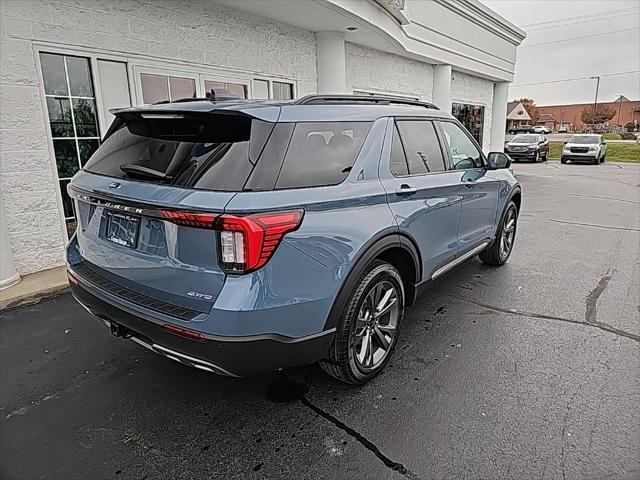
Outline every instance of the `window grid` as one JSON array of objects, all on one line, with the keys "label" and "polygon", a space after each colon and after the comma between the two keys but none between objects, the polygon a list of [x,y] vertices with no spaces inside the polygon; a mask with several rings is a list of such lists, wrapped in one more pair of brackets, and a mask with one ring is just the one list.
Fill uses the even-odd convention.
[{"label": "window grid", "polygon": [[[62,57],[62,62],[64,69],[66,90],[66,95],[49,94],[45,93],[45,98],[64,99],[68,100],[73,133],[73,137],[68,137],[52,136],[52,141],[73,141],[75,146],[76,154],[76,158],[78,170],[82,168],[80,144],[80,140],[95,140],[100,141],[100,136],[78,136],[74,107],[74,100],[87,100],[93,102],[96,126],[97,132],[97,109],[95,93],[93,86],[93,73],[88,58],[84,57],[80,57],[88,62],[89,78],[94,96],[88,96],[72,95],[67,62],[68,55],[57,54],[53,53],[47,55],[58,55]],[[63,206],[67,195],[64,185],[70,181],[72,177],[68,176],[58,177],[63,202]],[[70,224],[74,223],[75,219],[75,215],[67,216],[63,210],[64,217],[71,234],[75,226]],[[56,170],[59,171],[59,165],[56,157]]]}]

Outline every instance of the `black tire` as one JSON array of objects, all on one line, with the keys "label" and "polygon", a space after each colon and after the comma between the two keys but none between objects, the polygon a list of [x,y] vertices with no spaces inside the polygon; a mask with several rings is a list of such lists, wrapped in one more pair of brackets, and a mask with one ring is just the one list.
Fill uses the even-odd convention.
[{"label": "black tire", "polygon": [[600,162],[597,156],[595,157],[594,158],[591,163],[594,165],[599,165]]},{"label": "black tire", "polygon": [[561,157],[561,164],[566,164],[567,162],[567,160],[563,157]]},{"label": "black tire", "polygon": [[[480,260],[487,265],[496,266],[501,266],[507,261],[511,254],[515,240],[517,229],[518,210],[516,204],[512,201],[510,201],[503,212],[495,239],[489,247],[479,254]],[[513,228],[508,251],[503,251],[502,246],[502,240],[506,225],[510,223],[511,214],[513,217]]]},{"label": "black tire", "polygon": [[[405,302],[405,295],[401,277],[396,268],[390,264],[376,259],[365,270],[356,283],[346,303],[336,331],[333,343],[326,357],[318,363],[327,374],[343,382],[356,385],[365,383],[373,378],[381,372],[391,356],[395,348],[404,316]],[[356,328],[359,321],[358,317],[369,296],[377,286],[383,284],[391,284],[395,290],[398,310],[396,317],[395,332],[378,364],[374,365],[371,369],[366,369],[360,365],[358,357]],[[380,344],[376,353],[382,348]],[[378,337],[374,338],[379,342]]]},{"label": "black tire", "polygon": [[606,153],[601,159],[601,163],[604,163],[606,160]]},{"label": "black tire", "polygon": [[536,151],[533,161],[534,163],[538,163],[540,160],[540,152],[538,151]]}]

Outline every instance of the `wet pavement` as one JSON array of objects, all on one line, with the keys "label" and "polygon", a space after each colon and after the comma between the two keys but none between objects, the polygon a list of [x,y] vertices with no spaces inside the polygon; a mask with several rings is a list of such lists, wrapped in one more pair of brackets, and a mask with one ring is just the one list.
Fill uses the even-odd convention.
[{"label": "wet pavement", "polygon": [[0,479],[201,479],[206,478],[409,479],[637,479],[640,473],[640,165],[560,165],[552,163],[514,166],[525,193],[514,254],[506,266],[494,270],[474,260],[438,281],[408,312],[395,356],[384,373],[365,387],[351,387],[337,383],[314,366],[238,380],[218,377],[186,367],[148,352],[132,342],[111,337],[102,323],[91,318],[68,294],[0,315]]}]

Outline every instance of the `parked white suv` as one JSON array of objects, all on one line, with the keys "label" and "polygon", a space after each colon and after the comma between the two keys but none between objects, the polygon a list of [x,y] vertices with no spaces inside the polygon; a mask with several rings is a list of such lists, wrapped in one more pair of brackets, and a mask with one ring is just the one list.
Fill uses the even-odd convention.
[{"label": "parked white suv", "polygon": [[605,161],[606,157],[606,144],[601,135],[595,134],[580,134],[578,135],[573,135],[565,145],[564,145],[560,162],[564,164],[568,161],[575,162],[588,162],[594,164],[598,164]]}]

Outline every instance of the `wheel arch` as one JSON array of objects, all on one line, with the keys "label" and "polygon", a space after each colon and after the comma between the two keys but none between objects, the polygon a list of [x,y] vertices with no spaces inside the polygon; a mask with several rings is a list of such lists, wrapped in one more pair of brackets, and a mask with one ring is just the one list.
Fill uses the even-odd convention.
[{"label": "wheel arch", "polygon": [[510,201],[514,201],[516,205],[519,214],[521,208],[522,196],[521,187],[519,186],[515,186],[510,193],[505,204],[505,210],[507,205],[508,205]]},{"label": "wheel arch", "polygon": [[414,292],[415,286],[420,280],[422,273],[420,254],[413,240],[405,235],[395,232],[386,235],[376,240],[370,245],[366,247],[353,263],[336,296],[325,324],[325,330],[336,327],[340,319],[345,305],[355,285],[369,264],[376,259],[384,260],[393,265],[398,269],[403,280],[403,286],[405,290],[405,305],[410,305],[415,297]]}]

